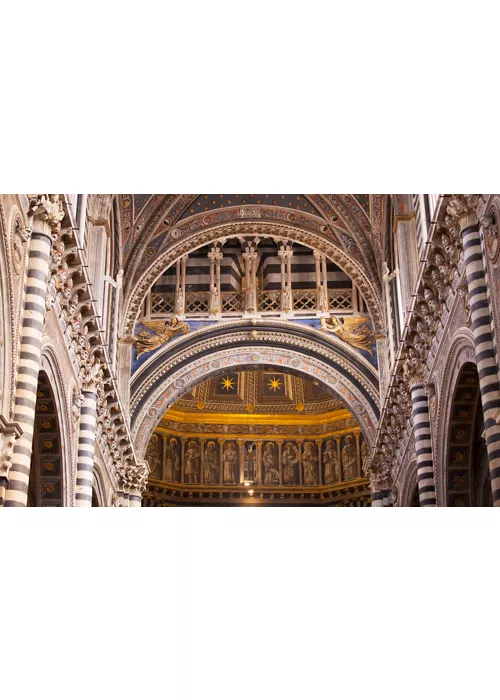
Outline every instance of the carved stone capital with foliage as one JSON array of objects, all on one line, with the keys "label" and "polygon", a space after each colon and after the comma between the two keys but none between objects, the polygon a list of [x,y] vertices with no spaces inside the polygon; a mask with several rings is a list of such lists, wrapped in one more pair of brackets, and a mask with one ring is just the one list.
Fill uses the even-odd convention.
[{"label": "carved stone capital with foliage", "polygon": [[370,481],[370,485],[372,492],[386,491],[390,489],[392,484],[392,478],[390,473],[390,469],[387,457],[381,452],[377,452],[374,457],[366,472],[367,477]]},{"label": "carved stone capital with foliage", "polygon": [[447,225],[450,230],[454,231],[458,230],[460,232],[477,224],[478,222],[478,207],[480,200],[480,195],[474,194],[452,194],[447,207],[447,215],[445,219]]},{"label": "carved stone capital with foliage", "polygon": [[115,472],[118,483],[121,490],[126,489],[136,491],[141,493],[145,490],[148,476],[149,474],[149,466],[147,461],[143,461],[136,464],[128,465],[119,464],[115,466]]},{"label": "carved stone capital with foliage", "polygon": [[405,382],[409,389],[418,384],[422,384],[424,381],[424,363],[414,348],[410,346],[407,350],[405,359],[403,363],[403,377]]},{"label": "carved stone capital with foliage", "polygon": [[52,232],[56,234],[60,232],[61,222],[64,216],[63,206],[58,194],[34,194],[29,196],[29,203],[28,218],[33,221],[32,227],[36,229],[36,223],[41,222],[49,227]]}]

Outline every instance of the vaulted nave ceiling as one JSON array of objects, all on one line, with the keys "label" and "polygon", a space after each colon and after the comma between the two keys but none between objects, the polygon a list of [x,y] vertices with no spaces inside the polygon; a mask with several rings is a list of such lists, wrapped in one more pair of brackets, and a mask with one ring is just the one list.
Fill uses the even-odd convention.
[{"label": "vaulted nave ceiling", "polygon": [[383,195],[351,194],[322,195],[288,194],[200,194],[196,195],[126,194],[119,196],[121,219],[126,260],[126,285],[131,285],[169,244],[181,240],[188,234],[215,226],[243,219],[247,222],[279,222],[315,232],[332,240],[347,252],[351,258],[362,264],[372,282],[379,286],[380,242],[383,214]]}]

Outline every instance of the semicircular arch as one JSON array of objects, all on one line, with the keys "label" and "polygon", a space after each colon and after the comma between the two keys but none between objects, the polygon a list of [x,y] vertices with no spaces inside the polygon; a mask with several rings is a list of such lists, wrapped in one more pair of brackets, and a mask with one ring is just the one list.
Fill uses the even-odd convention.
[{"label": "semicircular arch", "polygon": [[122,336],[130,336],[133,332],[133,328],[139,314],[141,306],[147,293],[158,277],[177,260],[203,246],[221,240],[237,237],[259,236],[298,243],[322,253],[345,272],[352,280],[362,295],[375,328],[377,332],[383,332],[384,324],[380,294],[361,263],[323,233],[316,233],[286,224],[271,222],[234,222],[229,224],[217,225],[201,230],[196,230],[176,239],[172,237],[172,229],[166,235],[170,237],[165,249],[157,254],[152,263],[146,268],[130,290],[126,303],[122,326]]},{"label": "semicircular arch", "polygon": [[344,401],[357,420],[369,444],[373,443],[378,423],[378,381],[375,372],[361,356],[355,357],[355,353],[318,338],[308,330],[296,336],[298,326],[294,325],[295,335],[283,327],[272,328],[272,324],[256,327],[248,322],[217,327],[217,332],[206,330],[191,334],[190,340],[181,339],[157,354],[137,373],[132,385],[131,417],[132,433],[137,454],[144,455],[151,434],[168,407],[195,385],[229,368],[245,366],[273,366],[308,376],[322,383],[333,394]]}]

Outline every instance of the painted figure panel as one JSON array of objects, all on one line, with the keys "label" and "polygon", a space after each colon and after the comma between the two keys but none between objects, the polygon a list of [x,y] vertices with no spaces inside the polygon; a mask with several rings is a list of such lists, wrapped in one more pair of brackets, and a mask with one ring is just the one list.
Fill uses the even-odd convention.
[{"label": "painted figure panel", "polygon": [[203,482],[208,485],[219,483],[220,479],[219,470],[219,453],[218,444],[215,440],[210,440],[206,442],[205,441],[203,459]]},{"label": "painted figure panel", "polygon": [[283,444],[282,450],[281,461],[283,485],[295,485],[299,483],[299,470],[300,454],[298,446],[295,441],[288,441]]},{"label": "painted figure panel", "polygon": [[338,443],[335,439],[327,439],[323,444],[323,460],[322,458],[324,484],[326,485],[336,483],[341,481],[341,473]]},{"label": "painted figure panel", "polygon": [[229,441],[223,444],[223,484],[235,484],[239,482],[239,462],[238,447],[234,441]]},{"label": "painted figure panel", "polygon": [[278,445],[272,441],[267,441],[263,443],[262,466],[263,481],[264,485],[278,485],[280,482],[280,473],[278,457]]},{"label": "painted figure panel", "polygon": [[318,484],[318,454],[317,445],[311,441],[306,441],[303,445],[302,459],[303,477],[303,482],[305,486],[313,486]]}]

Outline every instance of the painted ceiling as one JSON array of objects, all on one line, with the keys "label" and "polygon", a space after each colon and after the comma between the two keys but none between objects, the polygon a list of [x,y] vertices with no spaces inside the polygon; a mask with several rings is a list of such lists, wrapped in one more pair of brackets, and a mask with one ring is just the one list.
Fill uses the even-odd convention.
[{"label": "painted ceiling", "polygon": [[134,309],[140,303],[145,277],[149,274],[156,276],[156,264],[175,243],[188,238],[195,244],[198,236],[206,237],[209,230],[244,223],[248,225],[255,221],[257,226],[285,222],[288,228],[322,237],[330,241],[337,247],[345,265],[349,266],[346,255],[355,267],[359,288],[370,285],[368,305],[380,326],[380,301],[382,258],[382,232],[385,226],[386,196],[373,194],[133,194],[118,195],[117,208],[122,230],[124,278],[124,296]]},{"label": "painted ceiling", "polygon": [[[178,219],[184,219],[201,212],[232,206],[241,206],[253,204],[279,206],[306,212],[323,218],[323,214],[316,207],[304,194],[201,194],[194,197],[192,202]],[[143,194],[125,195],[128,203],[126,207],[133,206],[132,220],[135,224],[150,198],[160,198],[164,195]],[[356,194],[353,195],[368,217],[370,216],[370,194]]]},{"label": "painted ceiling", "polygon": [[[313,201],[313,195],[295,194],[200,194],[198,195],[181,195],[184,199],[175,217],[175,221],[171,220],[170,224],[180,221],[204,212],[238,206],[253,205],[262,205],[282,207],[310,214],[326,220],[326,217]],[[174,199],[180,195],[146,194],[129,194],[121,196],[121,203],[124,231],[125,250],[128,255],[139,235],[146,225],[151,215],[165,198],[170,198]],[[352,197],[365,214],[366,218],[370,220],[370,194],[356,194],[354,195],[344,195],[344,197]]]},{"label": "painted ceiling", "polygon": [[184,396],[172,407],[171,411],[189,413],[203,413],[248,414],[250,418],[251,414],[291,415],[320,415],[347,408],[342,401],[334,397],[319,384],[309,379],[288,373],[263,370],[257,370],[232,372],[206,380]]}]

